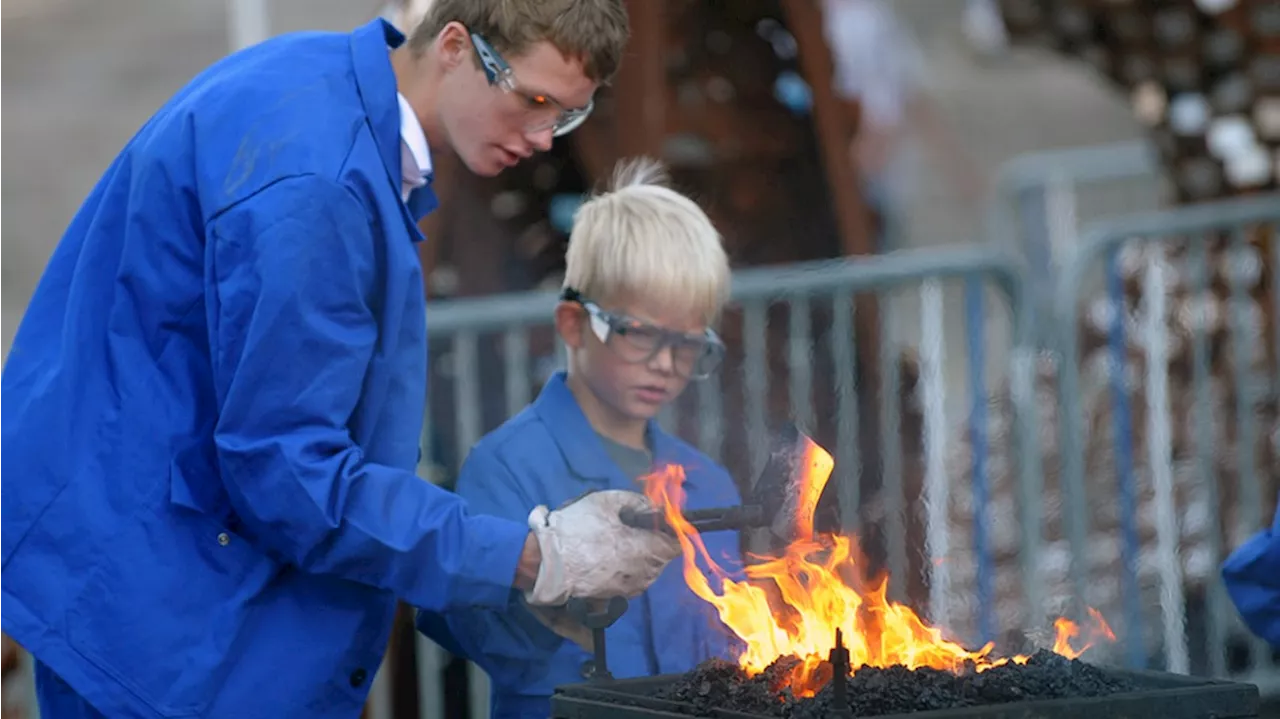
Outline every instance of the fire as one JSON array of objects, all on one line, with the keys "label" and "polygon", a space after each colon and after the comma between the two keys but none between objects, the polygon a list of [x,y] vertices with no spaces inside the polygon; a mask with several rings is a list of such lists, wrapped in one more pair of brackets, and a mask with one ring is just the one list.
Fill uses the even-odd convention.
[{"label": "fire", "polygon": [[[810,696],[830,679],[821,669],[835,643],[835,629],[841,628],[852,668],[902,665],[910,669],[926,667],[959,672],[970,666],[981,671],[1010,662],[1025,663],[1027,656],[992,657],[993,643],[974,652],[946,639],[940,629],[929,625],[909,607],[886,599],[887,579],[864,583],[856,545],[848,536],[813,536],[813,512],[834,466],[830,454],[810,441],[799,470],[803,473],[795,523],[798,538],[780,555],[743,568],[748,581],[733,581],[709,555],[696,529],[682,516],[684,471],[673,465],[645,479],[645,493],[675,530],[683,552],[683,576],[691,591],[717,609],[720,620],[746,644],[738,663],[752,676],[782,657],[793,656],[800,660],[790,674],[788,685],[796,696]],[[1063,617],[1056,621],[1053,651],[1069,658],[1077,658],[1100,638],[1115,639],[1101,614],[1090,608],[1091,625],[1085,630]],[[697,565],[700,556],[719,585],[719,593],[712,588],[712,578]]]}]

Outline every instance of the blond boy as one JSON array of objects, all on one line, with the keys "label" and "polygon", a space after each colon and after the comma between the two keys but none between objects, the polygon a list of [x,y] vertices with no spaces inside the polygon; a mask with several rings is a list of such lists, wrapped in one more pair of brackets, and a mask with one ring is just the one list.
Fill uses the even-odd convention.
[{"label": "blond boy", "polygon": [[[692,382],[705,379],[717,369],[725,348],[712,328],[726,300],[731,271],[718,232],[695,202],[664,185],[666,171],[654,161],[642,159],[620,163],[610,191],[590,199],[579,210],[571,233],[563,291],[555,312],[555,326],[568,351],[568,370],[553,377],[530,406],[481,440],[462,466],[457,490],[475,511],[519,520],[539,506],[557,507],[593,490],[639,490],[637,479],[659,465],[678,464],[686,469],[689,508],[735,505],[740,499],[728,473],[696,449],[660,429],[653,418]],[[450,633],[455,645],[487,671],[493,681],[493,717],[547,717],[554,686],[582,681],[591,659],[587,632],[540,608],[536,617],[514,591],[506,611],[477,610],[449,614],[427,634]],[[729,653],[729,636],[710,608],[686,588],[678,562],[668,568],[607,632],[609,670],[618,678],[686,671],[704,659]],[[704,537],[712,556],[738,558],[738,536],[732,531]]]}]

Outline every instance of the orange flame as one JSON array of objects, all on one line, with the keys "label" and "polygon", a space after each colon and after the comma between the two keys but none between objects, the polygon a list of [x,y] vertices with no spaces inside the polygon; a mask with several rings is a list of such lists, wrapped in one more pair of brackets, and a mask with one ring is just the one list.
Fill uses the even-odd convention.
[{"label": "orange flame", "polygon": [[[716,608],[722,622],[746,644],[738,662],[748,674],[757,674],[781,657],[793,656],[799,659],[786,684],[796,696],[812,696],[829,678],[830,669],[822,666],[835,644],[835,629],[842,629],[852,668],[901,665],[913,670],[923,667],[960,672],[970,665],[979,672],[1011,661],[1024,664],[1028,657],[992,658],[993,642],[974,652],[944,638],[941,629],[929,625],[908,606],[886,600],[887,578],[864,586],[856,545],[850,538],[839,536],[813,537],[813,512],[834,466],[830,454],[810,441],[802,463],[797,516],[793,519],[797,537],[779,557],[768,557],[744,568],[747,582],[732,581],[708,553],[698,532],[682,515],[684,470],[674,465],[645,478],[645,493],[675,531],[682,549],[684,578],[693,593]],[[1071,645],[1082,629],[1063,617],[1055,621],[1056,637],[1053,652],[1076,659],[1099,638],[1115,639],[1099,612],[1089,609],[1092,625],[1078,650]],[[720,585],[718,594],[696,560],[700,557]]]}]

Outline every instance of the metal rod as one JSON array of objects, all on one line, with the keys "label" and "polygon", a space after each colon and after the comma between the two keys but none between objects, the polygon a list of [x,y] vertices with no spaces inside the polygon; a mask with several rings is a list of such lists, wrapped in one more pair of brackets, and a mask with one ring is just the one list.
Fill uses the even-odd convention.
[{"label": "metal rod", "polygon": [[266,40],[269,36],[269,13],[266,0],[227,0],[229,46],[232,53]]}]

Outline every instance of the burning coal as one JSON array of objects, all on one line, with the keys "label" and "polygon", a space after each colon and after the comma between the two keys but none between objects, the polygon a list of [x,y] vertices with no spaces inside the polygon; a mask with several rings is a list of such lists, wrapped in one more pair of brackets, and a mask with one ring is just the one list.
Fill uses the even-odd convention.
[{"label": "burning coal", "polygon": [[[738,659],[738,668],[749,678],[770,672],[766,682],[772,695],[785,690],[790,697],[814,697],[830,680],[831,670],[826,661],[836,644],[837,628],[842,631],[851,669],[900,667],[906,671],[928,669],[956,675],[975,675],[1007,665],[1027,665],[1027,656],[994,657],[991,643],[974,652],[945,638],[941,630],[926,623],[909,607],[886,600],[887,578],[866,582],[856,544],[848,537],[826,535],[814,537],[812,515],[833,468],[831,454],[809,441],[798,471],[802,472],[797,538],[779,557],[769,557],[745,567],[746,582],[733,581],[708,553],[696,529],[682,516],[684,472],[680,467],[671,466],[645,479],[646,494],[674,529],[682,547],[684,580],[695,594],[716,608],[722,622],[744,642],[746,649]],[[1052,652],[1064,659],[1076,659],[1100,639],[1115,640],[1110,628],[1098,613],[1090,609],[1090,619],[1083,628],[1064,618],[1055,621],[1056,637]],[[708,570],[699,568],[699,558]]]},{"label": "burning coal", "polygon": [[1022,664],[1006,664],[981,672],[969,670],[956,673],[928,668],[910,669],[899,665],[885,668],[863,666],[847,678],[841,697],[834,691],[830,664],[820,665],[827,682],[812,698],[797,698],[786,685],[801,661],[794,657],[781,658],[762,672],[752,675],[733,663],[720,660],[707,661],[656,693],[657,697],[691,706],[697,716],[712,716],[717,708],[754,716],[794,719],[894,716],[924,711],[1070,698],[1085,699],[1135,691],[1137,687],[1125,677],[1042,649]]}]

